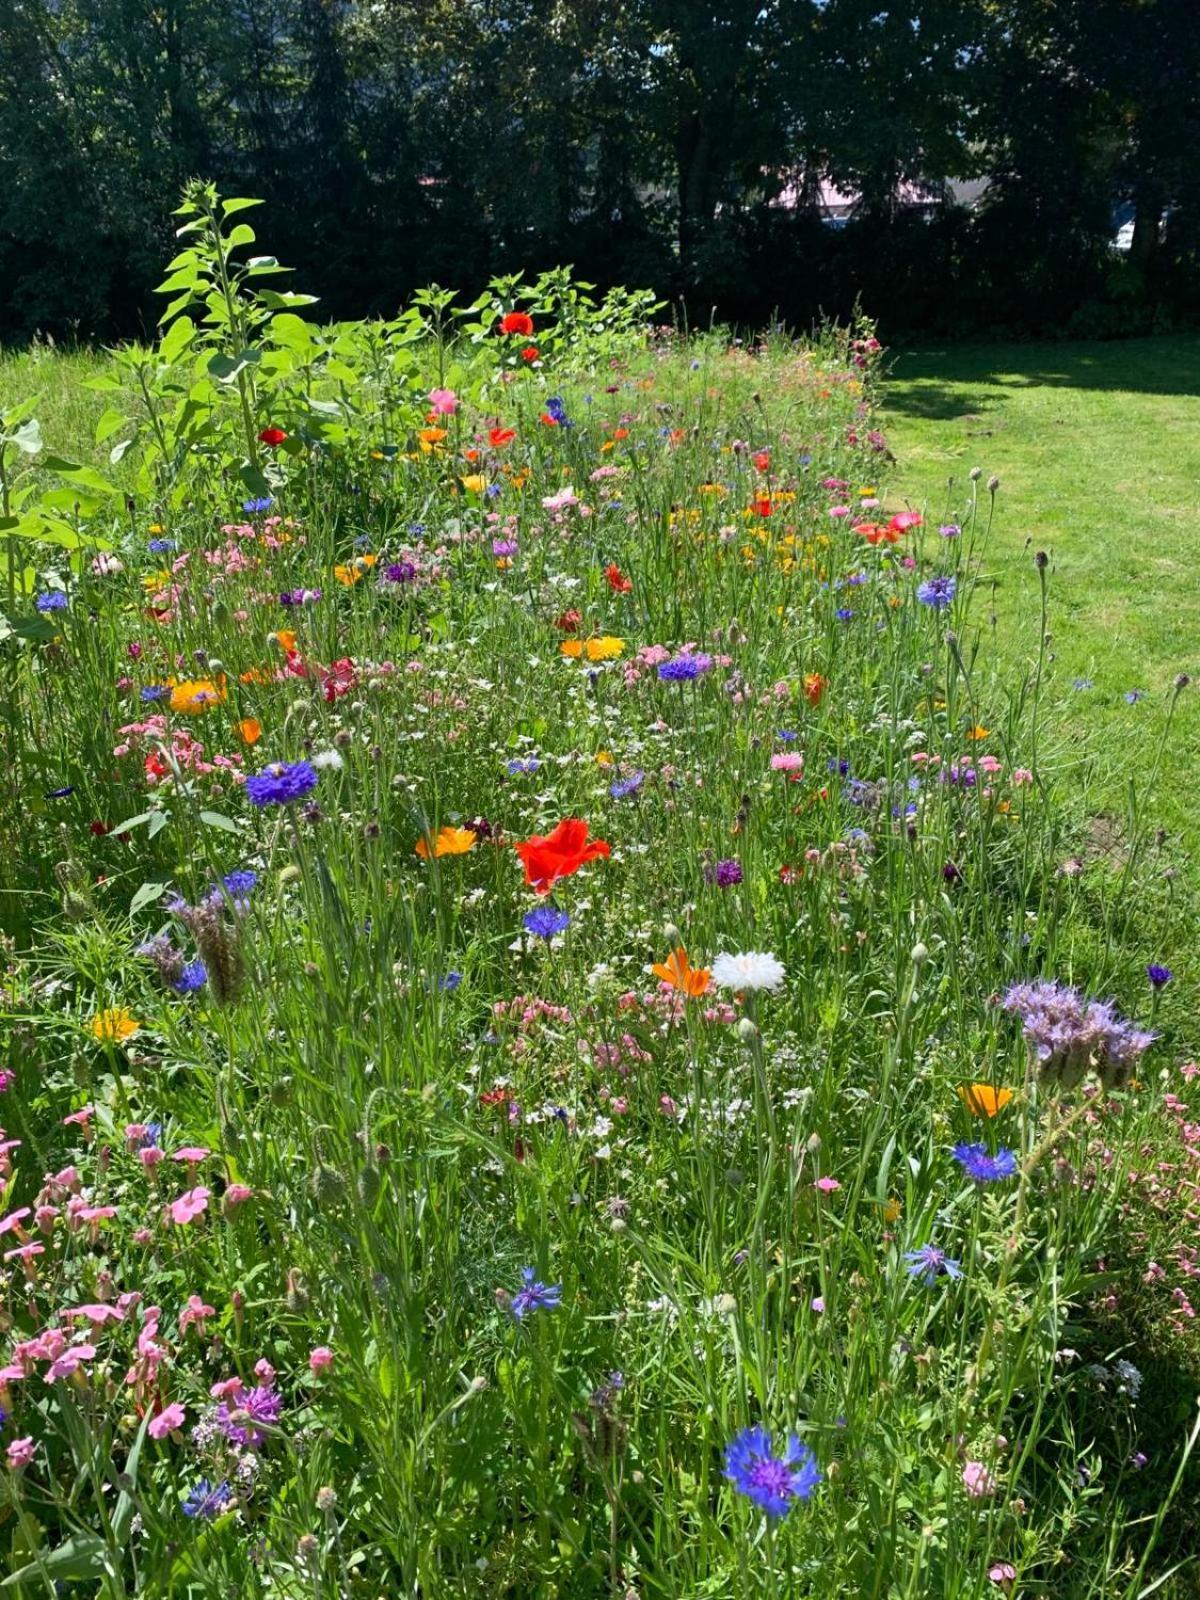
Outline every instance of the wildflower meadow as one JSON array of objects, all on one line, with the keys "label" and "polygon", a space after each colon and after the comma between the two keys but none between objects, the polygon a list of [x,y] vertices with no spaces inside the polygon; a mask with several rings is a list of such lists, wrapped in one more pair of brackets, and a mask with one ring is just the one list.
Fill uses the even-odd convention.
[{"label": "wildflower meadow", "polygon": [[[1118,865],[1090,871],[1053,699],[1048,561],[1030,549],[1023,603],[1038,610],[1038,649],[1002,662],[989,623],[988,537],[1005,499],[983,460],[934,508],[905,501],[878,414],[885,359],[869,323],[747,342],[661,326],[650,294],[595,295],[568,272],[498,279],[473,304],[433,287],[390,321],[328,324],[255,238],[250,202],[194,184],[181,207],[157,343],[118,348],[90,381],[93,436],[64,437],[19,401],[0,414],[4,730],[0,1132],[5,1294],[0,1332],[0,1587],[21,1596],[537,1597],[1121,1597],[1194,1593],[1200,1116],[1170,953],[1186,936],[1154,887],[1153,819],[1130,772],[1130,830]],[[1163,748],[1186,677],[1153,688]]]}]

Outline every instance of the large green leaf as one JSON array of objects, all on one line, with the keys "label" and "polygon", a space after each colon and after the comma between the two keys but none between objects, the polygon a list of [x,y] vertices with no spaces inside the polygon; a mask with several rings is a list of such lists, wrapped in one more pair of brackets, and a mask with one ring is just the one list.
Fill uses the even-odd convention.
[{"label": "large green leaf", "polygon": [[0,1587],[14,1588],[27,1583],[32,1583],[44,1574],[54,1582],[65,1582],[91,1580],[103,1576],[107,1569],[105,1542],[97,1536],[89,1533],[79,1533],[55,1549],[42,1552],[38,1560],[20,1569],[3,1580]]},{"label": "large green leaf", "polygon": [[119,492],[101,474],[91,467],[77,464],[56,456],[49,456],[43,464],[46,469],[65,479],[72,485],[98,494],[111,495]]}]

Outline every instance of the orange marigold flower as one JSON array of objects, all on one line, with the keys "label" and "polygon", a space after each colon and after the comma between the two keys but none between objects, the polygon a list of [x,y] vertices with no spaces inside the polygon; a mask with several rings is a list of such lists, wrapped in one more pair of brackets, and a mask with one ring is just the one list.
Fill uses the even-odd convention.
[{"label": "orange marigold flower", "polygon": [[431,842],[427,835],[417,841],[415,848],[417,855],[423,859],[429,859],[431,855],[438,858],[448,855],[458,855],[467,853],[475,847],[478,841],[478,835],[472,829],[443,826]]},{"label": "orange marigold flower", "polygon": [[93,1017],[90,1025],[92,1033],[97,1040],[106,1043],[122,1043],[139,1031],[140,1025],[133,1017],[129,1009],[125,1007],[113,1007],[101,1011]]},{"label": "orange marigold flower", "polygon": [[696,998],[707,993],[711,985],[711,969],[691,968],[684,947],[677,947],[664,963],[655,963],[652,968],[653,973],[666,983],[689,997]]},{"label": "orange marigold flower", "polygon": [[583,651],[583,643],[577,639],[566,639],[560,646],[560,654],[570,659],[581,659]]}]

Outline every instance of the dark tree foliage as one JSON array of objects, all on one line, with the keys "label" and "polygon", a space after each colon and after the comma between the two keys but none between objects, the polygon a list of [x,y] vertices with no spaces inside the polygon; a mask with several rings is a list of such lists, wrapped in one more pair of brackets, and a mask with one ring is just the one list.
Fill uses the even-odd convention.
[{"label": "dark tree foliage", "polygon": [[[1115,332],[1148,328],[1200,310],[1200,37],[1195,0],[586,0],[16,0],[0,0],[0,340],[149,335],[156,315],[153,287],[172,248],[170,214],[184,180],[197,174],[270,203],[269,242],[332,317],[392,311],[412,289],[433,279],[474,292],[491,274],[571,263],[592,282],[650,284],[695,322],[715,314],[758,325],[776,313],[796,325],[862,303],[890,333]],[[855,197],[853,217],[837,228],[820,211],[823,182]],[[985,179],[984,195],[969,209],[953,203],[948,180]],[[1132,217],[1132,248],[1113,251],[1117,222]]]}]

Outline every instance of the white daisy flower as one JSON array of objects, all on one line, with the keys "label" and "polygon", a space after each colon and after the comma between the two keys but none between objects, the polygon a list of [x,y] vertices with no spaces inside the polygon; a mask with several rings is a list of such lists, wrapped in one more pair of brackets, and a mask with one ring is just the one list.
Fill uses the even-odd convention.
[{"label": "white daisy flower", "polygon": [[764,952],[744,952],[735,954],[721,953],[713,960],[712,975],[717,985],[736,991],[773,991],[779,988],[785,977],[785,970],[782,964],[773,954]]}]

